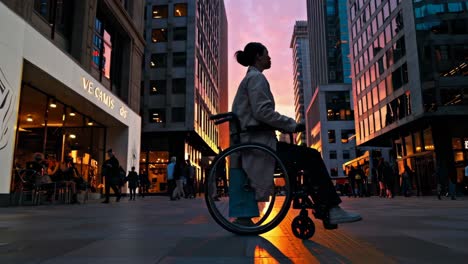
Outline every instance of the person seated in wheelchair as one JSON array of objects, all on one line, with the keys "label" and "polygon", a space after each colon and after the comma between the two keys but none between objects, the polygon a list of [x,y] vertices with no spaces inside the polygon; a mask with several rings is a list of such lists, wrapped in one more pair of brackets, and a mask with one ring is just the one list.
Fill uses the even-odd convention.
[{"label": "person seated in wheelchair", "polygon": [[[258,143],[266,145],[275,150],[285,166],[298,172],[302,170],[305,178],[304,187],[316,205],[327,209],[329,217],[328,222],[334,225],[342,223],[359,221],[362,217],[356,213],[347,212],[340,207],[341,200],[336,192],[325,165],[318,151],[311,148],[276,141],[275,129],[287,132],[300,132],[305,130],[305,125],[275,111],[275,102],[268,81],[262,72],[271,68],[271,59],[265,46],[261,43],[251,42],[246,45],[243,51],[239,50],[235,54],[238,63],[248,68],[246,75],[240,83],[232,105],[232,112],[237,115],[240,122],[241,128],[245,132],[240,135],[240,143]],[[249,178],[250,185],[255,191],[255,197],[258,202],[268,201],[273,184],[274,162],[269,156],[256,153],[252,155],[242,153],[242,167]],[[251,220],[247,217],[237,217],[236,223],[249,224]],[[248,129],[251,127],[263,129]]]}]

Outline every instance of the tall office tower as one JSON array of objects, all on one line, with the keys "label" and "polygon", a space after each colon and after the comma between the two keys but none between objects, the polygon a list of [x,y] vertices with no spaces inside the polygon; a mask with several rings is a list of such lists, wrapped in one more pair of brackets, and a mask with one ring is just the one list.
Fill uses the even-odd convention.
[{"label": "tall office tower", "polygon": [[463,181],[463,169],[468,159],[468,21],[468,3],[464,1],[404,1],[400,0],[380,1],[349,0],[350,24],[353,70],[353,94],[356,111],[355,116],[358,145],[384,145],[394,147],[394,156],[398,161],[401,174],[404,164],[408,165],[417,173],[413,183],[420,194],[429,194],[435,189],[436,180],[433,175],[434,168],[440,166],[442,175],[459,183]]},{"label": "tall office tower", "polygon": [[329,0],[323,1],[307,0],[307,14],[309,33],[310,66],[311,70],[311,86],[303,89],[311,89],[312,99],[306,110],[307,140],[307,145],[320,151],[331,176],[336,177],[344,177],[345,173],[342,168],[342,163],[355,157],[354,122],[354,117],[351,99],[351,87],[348,40],[346,0]]},{"label": "tall office tower", "polygon": [[[80,173],[91,185],[90,189],[100,195],[101,167],[107,149],[112,148],[122,167],[127,171],[134,165],[138,171],[141,128],[141,119],[139,115],[140,102],[141,62],[144,50],[143,27],[144,1],[68,0],[0,0],[0,29],[2,33],[0,49],[0,116],[0,166],[9,172],[11,168],[24,168],[35,152],[42,152],[51,165],[55,160],[61,162],[71,157]],[[4,172],[0,177],[0,205],[10,199],[5,199],[17,186],[19,177]]]},{"label": "tall office tower", "polygon": [[216,154],[222,140],[229,138],[229,134],[220,136],[220,129],[209,119],[210,115],[227,110],[227,19],[223,0],[172,1],[164,0],[147,0],[145,29],[147,46],[145,51],[144,76],[142,83],[142,103],[141,112],[143,123],[142,133],[141,166],[146,169],[152,183],[151,192],[166,192],[166,165],[171,156],[175,156],[179,159],[189,159],[196,168],[197,178],[201,180],[209,163],[208,157]]},{"label": "tall office tower", "polygon": [[[310,67],[309,44],[307,24],[307,21],[296,21],[290,46],[293,52],[293,62],[294,88],[295,118],[296,122],[305,123],[305,107],[309,105],[312,97],[312,91],[310,81]],[[306,133],[298,133],[295,140],[298,145],[306,144]]]}]

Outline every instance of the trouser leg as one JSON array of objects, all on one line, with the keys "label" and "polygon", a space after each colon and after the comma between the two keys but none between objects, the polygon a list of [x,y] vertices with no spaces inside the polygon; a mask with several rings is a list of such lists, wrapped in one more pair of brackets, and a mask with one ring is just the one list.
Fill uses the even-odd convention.
[{"label": "trouser leg", "polygon": [[111,187],[115,194],[117,198],[117,201],[120,200],[121,193],[120,192],[120,188],[117,188],[119,187],[115,184],[111,184]]},{"label": "trouser leg", "polygon": [[329,175],[325,165],[318,151],[310,148],[279,142],[277,145],[277,151],[280,158],[284,163],[296,162],[298,168],[304,170],[305,183],[310,190],[310,193],[315,203],[331,208],[342,202],[337,193]]},{"label": "trouser leg", "polygon": [[106,176],[105,183],[105,200],[108,201],[109,201],[110,189],[110,181]]}]

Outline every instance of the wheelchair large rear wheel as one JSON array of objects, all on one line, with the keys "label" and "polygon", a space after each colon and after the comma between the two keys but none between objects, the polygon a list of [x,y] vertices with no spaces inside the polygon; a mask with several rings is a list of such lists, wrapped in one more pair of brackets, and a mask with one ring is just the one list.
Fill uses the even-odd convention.
[{"label": "wheelchair large rear wheel", "polygon": [[[206,204],[211,215],[217,223],[225,229],[231,232],[242,235],[255,235],[267,232],[276,227],[285,217],[289,209],[291,202],[292,192],[287,171],[280,159],[272,149],[264,145],[252,143],[244,143],[229,148],[218,154],[211,164],[210,168],[205,180],[205,196]],[[255,199],[255,192],[250,185],[250,178],[256,175],[247,175],[247,171],[242,169],[242,157],[249,156],[268,160],[272,167],[270,168],[257,168],[264,172],[270,170],[272,175],[270,191],[266,198],[267,202],[257,202]]]}]

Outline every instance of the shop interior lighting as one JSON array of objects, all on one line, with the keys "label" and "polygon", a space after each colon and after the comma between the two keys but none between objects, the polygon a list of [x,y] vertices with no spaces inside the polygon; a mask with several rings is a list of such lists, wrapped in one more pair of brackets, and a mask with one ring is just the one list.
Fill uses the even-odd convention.
[{"label": "shop interior lighting", "polygon": [[75,139],[76,137],[76,135],[75,134],[71,134],[68,136],[72,139]]},{"label": "shop interior lighting", "polygon": [[57,107],[56,100],[54,99],[52,99],[50,105],[48,105],[52,108],[56,108]]},{"label": "shop interior lighting", "polygon": [[94,124],[95,123],[91,120],[88,120],[87,125],[89,126],[93,126]]},{"label": "shop interior lighting", "polygon": [[75,116],[76,114],[75,110],[72,108],[69,113],[70,116]]},{"label": "shop interior lighting", "polygon": [[27,115],[27,117],[26,121],[29,122],[33,122],[33,119],[31,115],[29,115],[31,114]]}]

